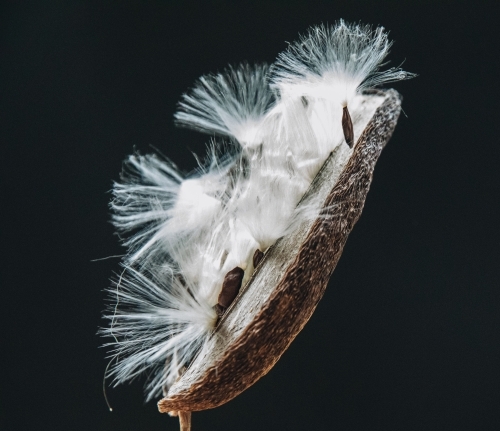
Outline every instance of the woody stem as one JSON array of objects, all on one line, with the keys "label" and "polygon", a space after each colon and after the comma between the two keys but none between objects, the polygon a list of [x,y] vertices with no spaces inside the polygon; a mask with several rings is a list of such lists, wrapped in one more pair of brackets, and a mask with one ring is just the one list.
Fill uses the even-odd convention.
[{"label": "woody stem", "polygon": [[180,425],[180,431],[191,431],[191,412],[181,411],[178,412],[178,413]]}]

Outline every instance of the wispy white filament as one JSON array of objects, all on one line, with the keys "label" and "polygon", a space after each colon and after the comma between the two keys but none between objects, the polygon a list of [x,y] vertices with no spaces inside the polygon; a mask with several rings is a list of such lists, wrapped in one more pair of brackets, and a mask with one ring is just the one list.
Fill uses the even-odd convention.
[{"label": "wispy white filament", "polygon": [[103,331],[104,335],[111,336],[120,341],[108,344],[113,347],[112,352],[119,362],[112,370],[111,374],[117,382],[129,380],[150,369],[157,369],[158,375],[149,384],[147,388],[149,399],[174,382],[183,366],[190,361],[196,352],[203,344],[217,317],[214,310],[188,285],[184,285],[170,268],[157,269],[151,273],[142,273],[128,267],[117,283],[117,288],[109,293],[114,296],[117,306],[109,308],[109,316],[113,325]]},{"label": "wispy white filament", "polygon": [[273,69],[272,83],[285,93],[299,94],[339,101],[345,106],[358,91],[384,83],[410,78],[414,75],[403,71],[399,68],[393,68],[383,71],[378,70],[392,45],[382,26],[375,29],[368,26],[349,24],[340,19],[337,25],[331,26],[322,25],[311,28],[305,36],[301,36],[298,41],[290,45],[288,49],[279,55]]},{"label": "wispy white filament", "polygon": [[258,144],[258,134],[263,116],[274,100],[274,95],[269,90],[267,77],[269,66],[265,64],[253,66],[242,64],[238,68],[230,67],[223,73],[201,77],[190,92],[184,95],[179,105],[180,111],[175,114],[175,119],[179,124],[206,132],[232,137],[245,146]]},{"label": "wispy white filament", "polygon": [[223,73],[202,77],[182,99],[175,117],[179,124],[231,139],[224,155],[219,155],[218,144],[212,144],[210,157],[194,174],[184,175],[170,162],[154,156],[131,155],[125,164],[122,181],[114,185],[113,220],[130,252],[124,260],[124,272],[114,288],[109,289],[111,304],[107,316],[111,325],[102,333],[115,339],[109,345],[116,360],[110,372],[116,384],[132,379],[147,370],[150,378],[146,391],[148,400],[158,395],[172,384],[199,349],[207,348],[217,317],[214,311],[225,275],[237,266],[244,270],[244,283],[254,271],[253,257],[256,250],[264,252],[291,229],[305,219],[318,216],[318,208],[297,209],[297,205],[331,151],[337,151],[339,163],[349,157],[351,150],[345,143],[341,123],[343,106],[348,106],[352,118],[356,118],[362,91],[379,84],[414,76],[396,68],[380,71],[380,67],[391,45],[383,29],[348,24],[341,20],[336,25],[314,27],[280,55],[272,67],[267,65],[230,67]]}]

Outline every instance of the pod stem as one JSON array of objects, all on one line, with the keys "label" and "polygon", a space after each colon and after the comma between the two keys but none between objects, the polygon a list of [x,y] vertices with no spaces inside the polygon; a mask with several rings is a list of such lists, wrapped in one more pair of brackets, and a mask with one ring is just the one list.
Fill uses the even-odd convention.
[{"label": "pod stem", "polygon": [[191,431],[191,412],[189,411],[180,411],[178,412],[180,427],[180,431]]}]

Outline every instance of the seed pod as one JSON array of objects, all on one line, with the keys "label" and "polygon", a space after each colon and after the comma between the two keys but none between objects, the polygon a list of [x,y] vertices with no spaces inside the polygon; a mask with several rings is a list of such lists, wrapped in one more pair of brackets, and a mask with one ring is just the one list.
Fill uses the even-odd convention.
[{"label": "seed pod", "polygon": [[364,108],[354,124],[354,135],[359,137],[350,157],[342,170],[338,169],[340,155],[338,151],[331,154],[313,182],[302,202],[316,201],[322,210],[316,219],[298,226],[294,231],[282,238],[267,251],[265,260],[240,292],[218,324],[209,346],[194,359],[186,371],[158,404],[160,412],[179,411],[187,412],[214,408],[230,400],[253,384],[271,369],[309,319],[323,294],[329,279],[339,259],[348,236],[361,213],[370,185],[375,164],[383,148],[391,136],[396,124],[401,108],[401,98],[395,90],[389,90],[384,92],[374,91],[364,97]]}]

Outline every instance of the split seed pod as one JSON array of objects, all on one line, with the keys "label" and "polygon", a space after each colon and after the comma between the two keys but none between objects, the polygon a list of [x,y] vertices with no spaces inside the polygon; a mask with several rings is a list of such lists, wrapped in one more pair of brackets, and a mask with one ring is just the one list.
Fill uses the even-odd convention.
[{"label": "split seed pod", "polygon": [[348,236],[361,213],[371,182],[375,164],[383,148],[390,138],[396,125],[401,107],[401,97],[395,90],[375,91],[364,95],[365,113],[353,123],[356,140],[352,154],[344,168],[339,173],[335,152],[330,155],[311,185],[302,202],[322,202],[320,215],[315,220],[298,226],[294,231],[282,238],[268,251],[247,285],[239,294],[217,326],[208,347],[201,352],[158,404],[160,412],[181,411],[197,411],[217,407],[229,401],[253,384],[271,369],[310,318],[324,292],[329,279],[339,259]]},{"label": "split seed pod", "polygon": [[400,111],[401,97],[393,90],[372,90],[378,84],[414,77],[398,68],[379,71],[391,45],[383,28],[348,24],[341,20],[336,25],[314,27],[280,55],[271,66],[243,64],[220,73],[201,77],[190,91],[183,95],[175,118],[179,125],[225,137],[230,142],[213,144],[209,161],[192,174],[184,175],[170,162],[153,156],[131,155],[125,164],[121,182],[114,184],[113,221],[129,250],[123,262],[124,270],[110,293],[109,326],[101,332],[111,338],[113,363],[107,374],[117,385],[147,372],[149,379],[146,387],[147,401],[164,394],[158,409],[179,417],[183,431],[190,429],[190,412],[216,407],[234,398],[270,370],[311,316],[340,257],[345,241],[360,215],[379,154],[393,132]]}]

